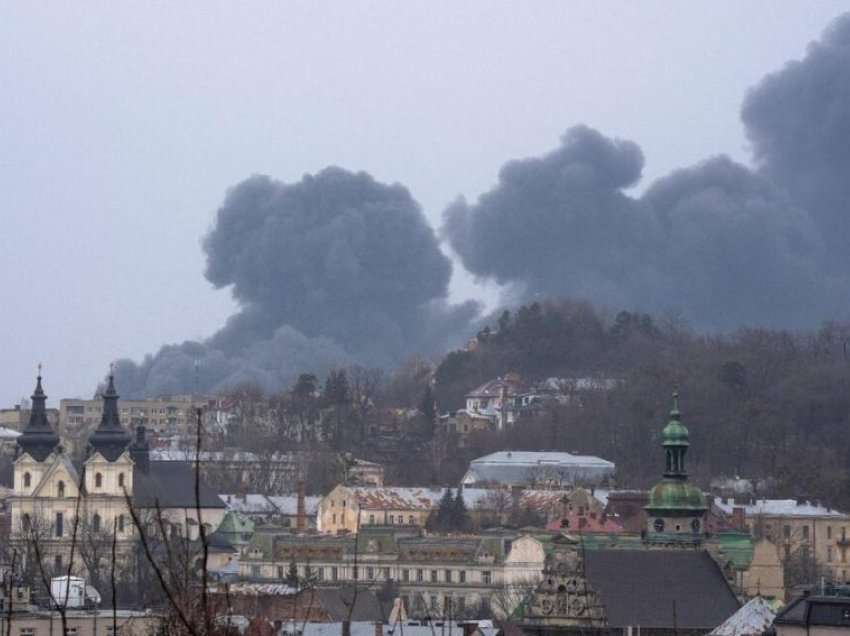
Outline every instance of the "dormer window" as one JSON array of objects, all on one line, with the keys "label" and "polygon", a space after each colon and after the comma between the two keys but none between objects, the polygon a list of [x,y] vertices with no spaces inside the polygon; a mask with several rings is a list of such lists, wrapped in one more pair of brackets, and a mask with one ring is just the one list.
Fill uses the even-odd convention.
[{"label": "dormer window", "polygon": [[65,497],[65,485],[64,481],[59,481],[57,484],[57,495],[60,499]]},{"label": "dormer window", "polygon": [[95,488],[101,488],[103,480],[102,475],[101,473],[96,473],[95,476]]},{"label": "dormer window", "polygon": [[23,476],[23,488],[27,488],[31,487],[31,477],[30,473],[26,472]]}]

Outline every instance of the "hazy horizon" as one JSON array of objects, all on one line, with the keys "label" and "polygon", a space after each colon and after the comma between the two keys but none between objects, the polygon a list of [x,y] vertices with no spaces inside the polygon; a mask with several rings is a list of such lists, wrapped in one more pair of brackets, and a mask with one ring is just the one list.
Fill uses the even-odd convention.
[{"label": "hazy horizon", "polygon": [[[45,388],[53,405],[62,397],[88,397],[111,361],[153,354],[164,344],[211,337],[238,308],[227,289],[216,290],[204,276],[205,254],[201,246],[228,191],[252,175],[263,174],[290,185],[331,165],[368,173],[382,184],[402,183],[436,232],[443,223],[443,211],[461,194],[472,204],[497,184],[500,168],[511,159],[542,156],[556,149],[566,129],[585,123],[608,137],[636,141],[645,159],[641,175],[622,186],[637,199],[657,179],[721,153],[749,167],[754,164],[740,115],[746,91],[806,52],[806,48],[850,2],[643,4],[575,2],[522,5],[463,4],[256,4],[247,9],[228,4],[144,7],[109,4],[80,6],[11,4],[0,7],[0,32],[4,46],[0,75],[9,90],[0,108],[0,135],[5,153],[0,178],[5,193],[0,268],[7,303],[3,323],[0,407],[9,407],[31,393],[37,364],[44,363]],[[496,283],[478,284],[454,255],[448,300],[496,302]]]}]

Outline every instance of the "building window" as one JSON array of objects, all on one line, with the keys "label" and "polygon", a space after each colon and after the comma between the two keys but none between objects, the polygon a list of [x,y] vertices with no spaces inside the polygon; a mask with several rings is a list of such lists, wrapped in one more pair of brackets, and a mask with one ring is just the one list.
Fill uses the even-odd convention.
[{"label": "building window", "polygon": [[124,516],[123,514],[119,514],[117,518],[117,520],[118,532],[123,533],[124,531]]},{"label": "building window", "polygon": [[416,572],[416,578],[417,582],[423,582],[424,576],[423,570],[421,569],[417,569]]},{"label": "building window", "polygon": [[99,532],[101,528],[101,518],[99,514],[95,513],[92,520],[92,527],[94,532]]},{"label": "building window", "polygon": [[374,578],[374,568],[372,567],[367,567],[367,580],[373,580]]},{"label": "building window", "polygon": [[783,536],[786,540],[790,539],[791,533],[791,529],[789,525],[784,525],[783,528]]},{"label": "building window", "polygon": [[461,596],[456,598],[454,602],[455,606],[455,612],[457,616],[462,616],[465,611],[465,597]]},{"label": "building window", "polygon": [[832,537],[832,530],[831,526],[827,526],[826,530],[827,532],[827,539],[831,539]]},{"label": "building window", "polygon": [[56,554],[54,557],[54,566],[57,571],[61,570],[63,566],[63,558],[62,554]]},{"label": "building window", "polygon": [[827,560],[828,562],[832,562],[833,558],[833,550],[832,546],[827,546]]},{"label": "building window", "polygon": [[118,484],[119,488],[124,488],[125,483],[124,482],[124,473],[119,473],[118,478]]},{"label": "building window", "polygon": [[415,517],[412,515],[410,515],[408,521],[410,526],[415,525]]},{"label": "building window", "polygon": [[64,518],[63,513],[57,511],[55,518],[55,537],[62,537],[64,532]]},{"label": "building window", "polygon": [[390,568],[387,567],[383,569],[383,578],[386,580],[390,580],[391,577]]},{"label": "building window", "polygon": [[438,610],[438,605],[437,596],[435,595],[431,595],[430,598],[430,608],[435,611]]},{"label": "building window", "polygon": [[332,581],[338,581],[339,577],[338,568],[337,566],[333,566],[331,569],[331,577]]},{"label": "building window", "polygon": [[337,517],[335,513],[332,516],[332,523],[335,524],[336,524],[337,520]]},{"label": "building window", "polygon": [[482,571],[481,575],[482,577],[482,583],[486,585],[490,585],[492,582],[492,576],[490,571]]},{"label": "building window", "polygon": [[27,472],[23,474],[23,487],[28,489],[31,485],[31,474]]},{"label": "building window", "polygon": [[285,578],[285,575],[283,566],[277,566],[277,578],[281,580]]},{"label": "building window", "polygon": [[459,573],[459,582],[462,583],[466,583],[466,571],[464,570],[460,570]]},{"label": "building window", "polygon": [[358,566],[354,566],[353,569],[353,578],[355,581],[358,580],[359,576],[359,570]]},{"label": "building window", "polygon": [[31,527],[31,519],[29,513],[23,513],[21,520],[21,526],[24,531],[29,531]]},{"label": "building window", "polygon": [[804,541],[807,541],[809,538],[809,527],[810,526],[806,525],[802,527],[802,536]]},{"label": "building window", "polygon": [[445,573],[445,582],[450,583],[452,582],[452,570],[446,568]]},{"label": "building window", "polygon": [[66,497],[65,496],[65,482],[60,480],[57,484],[57,497],[62,498]]},{"label": "building window", "polygon": [[259,565],[252,565],[251,568],[251,573],[252,577],[257,578],[259,578],[261,573]]},{"label": "building window", "polygon": [[394,524],[395,520],[395,518],[393,514],[389,515],[389,524]]},{"label": "building window", "polygon": [[103,480],[102,475],[101,473],[96,473],[95,476],[95,488],[101,488]]},{"label": "building window", "polygon": [[402,572],[402,578],[403,582],[409,582],[410,578],[410,571],[407,569],[403,569]]},{"label": "building window", "polygon": [[324,580],[324,567],[318,567],[316,570],[316,578],[319,582],[320,581]]},{"label": "building window", "polygon": [[435,584],[438,580],[438,572],[435,568],[434,570],[431,570],[431,582]]},{"label": "building window", "polygon": [[443,601],[443,612],[444,616],[451,616],[452,612],[452,599],[450,595],[445,595]]},{"label": "building window", "polygon": [[370,525],[374,525],[375,523],[375,516],[374,514],[370,514],[369,517],[369,523]]}]

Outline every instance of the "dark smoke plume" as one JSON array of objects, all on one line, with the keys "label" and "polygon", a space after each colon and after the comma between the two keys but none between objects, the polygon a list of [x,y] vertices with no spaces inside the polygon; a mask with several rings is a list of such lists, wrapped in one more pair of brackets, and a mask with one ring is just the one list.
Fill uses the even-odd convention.
[{"label": "dark smoke plume", "polygon": [[822,41],[811,46],[805,59],[765,78],[748,96],[742,113],[760,170],[757,174],[721,155],[658,180],[640,197],[631,197],[622,191],[638,181],[643,163],[641,150],[632,142],[607,138],[583,125],[568,130],[559,148],[541,157],[509,162],[502,168],[497,185],[472,205],[461,199],[444,211],[443,235],[472,274],[508,285],[509,297],[524,301],[555,296],[578,296],[618,308],[629,307],[652,311],[677,310],[698,327],[726,329],[748,324],[788,327],[811,326],[847,313],[850,193],[850,16],[841,17],[827,30]]},{"label": "dark smoke plume", "polygon": [[[727,329],[749,324],[779,327],[808,327],[847,316],[850,263],[850,13],[835,21],[801,59],[764,78],[746,97],[741,113],[754,153],[755,171],[720,155],[652,182],[641,197],[627,191],[640,181],[644,157],[636,143],[607,137],[584,125],[569,129],[555,150],[540,157],[508,162],[500,171],[497,184],[474,203],[459,199],[444,212],[442,234],[472,274],[504,284],[511,302],[572,296],[613,307],[679,313],[700,328]],[[122,360],[117,371],[125,395],[213,390],[248,381],[272,390],[289,384],[296,373],[352,363],[391,366],[410,352],[440,351],[468,332],[479,307],[473,302],[451,307],[446,299],[451,267],[416,202],[403,186],[379,184],[368,175],[331,168],[292,185],[256,176],[230,190],[203,245],[207,256],[206,277],[218,288],[230,287],[241,309],[207,342],[167,346],[138,365]]]},{"label": "dark smoke plume", "polygon": [[828,27],[820,41],[811,44],[804,59],[788,63],[782,70],[767,76],[747,94],[742,110],[742,116],[760,170],[778,186],[788,191],[794,200],[806,209],[821,232],[830,251],[830,261],[835,267],[845,269],[850,262],[848,243],[850,236],[850,14],[845,14]]},{"label": "dark smoke plume", "polygon": [[220,389],[244,382],[257,383],[269,390],[287,385],[298,372],[311,371],[321,374],[336,365],[356,363],[388,367],[411,352],[443,349],[464,331],[479,309],[473,302],[451,307],[446,300],[451,265],[417,203],[403,186],[378,184],[370,175],[329,168],[316,175],[308,175],[296,184],[286,184],[261,175],[253,177],[232,188],[218,212],[214,226],[202,243],[207,256],[206,276],[217,288],[229,287],[242,309],[206,342],[167,347],[137,366],[127,360],[118,365],[119,380],[128,395]]}]

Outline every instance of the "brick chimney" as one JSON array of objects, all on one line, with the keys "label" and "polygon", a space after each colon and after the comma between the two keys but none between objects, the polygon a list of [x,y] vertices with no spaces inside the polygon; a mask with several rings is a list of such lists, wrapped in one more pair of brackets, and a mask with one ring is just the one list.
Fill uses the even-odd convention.
[{"label": "brick chimney", "polygon": [[743,530],[745,527],[745,509],[740,506],[734,506],[732,513],[732,523],[733,527],[737,530]]},{"label": "brick chimney", "polygon": [[306,514],[305,491],[305,484],[304,480],[299,480],[297,483],[297,503],[296,526],[296,530],[300,533],[306,531]]}]

